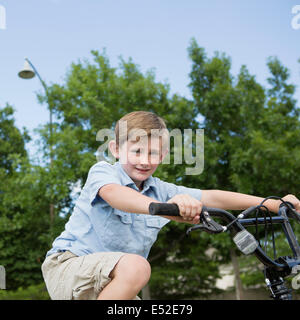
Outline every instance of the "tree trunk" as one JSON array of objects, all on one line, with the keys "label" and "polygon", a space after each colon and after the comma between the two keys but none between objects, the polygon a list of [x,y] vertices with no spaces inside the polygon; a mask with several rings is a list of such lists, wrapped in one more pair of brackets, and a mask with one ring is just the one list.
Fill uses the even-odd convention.
[{"label": "tree trunk", "polygon": [[149,285],[147,284],[142,290],[142,299],[145,300],[151,300],[151,297]]},{"label": "tree trunk", "polygon": [[230,253],[231,259],[233,265],[235,281],[236,293],[236,299],[239,300],[243,300],[243,289],[241,280],[240,276],[239,263],[234,249],[230,249]]}]

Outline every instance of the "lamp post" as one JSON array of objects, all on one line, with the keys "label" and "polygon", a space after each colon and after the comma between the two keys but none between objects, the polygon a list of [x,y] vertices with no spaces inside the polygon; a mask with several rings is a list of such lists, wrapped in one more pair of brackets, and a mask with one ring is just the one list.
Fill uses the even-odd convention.
[{"label": "lamp post", "polygon": [[[52,107],[49,98],[47,85],[46,84],[40,76],[37,70],[28,58],[25,58],[25,60],[24,65],[22,69],[18,74],[19,77],[23,79],[31,79],[36,75],[37,75],[45,91],[46,96],[50,114],[49,131],[49,136],[50,156],[50,170],[51,170],[53,162],[53,153],[52,132]],[[50,209],[50,224],[52,227],[54,216],[54,203],[53,205],[52,200],[51,198]]]}]

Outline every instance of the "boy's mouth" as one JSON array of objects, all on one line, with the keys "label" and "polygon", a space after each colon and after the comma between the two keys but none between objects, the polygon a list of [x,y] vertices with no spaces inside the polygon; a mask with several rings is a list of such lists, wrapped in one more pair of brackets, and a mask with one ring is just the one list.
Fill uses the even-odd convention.
[{"label": "boy's mouth", "polygon": [[138,172],[144,173],[149,172],[150,169],[147,169],[135,168]]}]

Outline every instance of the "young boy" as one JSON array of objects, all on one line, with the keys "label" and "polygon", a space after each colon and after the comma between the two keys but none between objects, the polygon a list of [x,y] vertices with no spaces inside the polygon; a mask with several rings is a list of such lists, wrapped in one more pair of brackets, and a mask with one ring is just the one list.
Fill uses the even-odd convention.
[{"label": "young boy", "polygon": [[[161,118],[150,112],[139,111],[127,114],[117,122],[115,130],[116,139],[109,143],[110,151],[119,161],[112,165],[102,160],[91,167],[87,180],[76,203],[74,210],[62,233],[55,239],[51,250],[47,252],[46,258],[42,266],[43,276],[51,299],[140,299],[136,296],[149,280],[151,272],[147,257],[160,229],[171,220],[195,224],[199,222],[202,205],[230,210],[242,210],[260,203],[263,198],[238,193],[216,190],[201,190],[179,186],[161,180],[152,176],[168,151],[165,146],[166,135],[155,135],[153,131],[166,132],[166,125]],[[176,203],[180,210],[180,217],[162,217],[149,215],[148,209],[151,202],[161,202]],[[269,200],[264,203],[271,211],[277,212],[280,203],[276,200]],[[294,195],[288,195],[284,199],[293,203],[296,209],[300,211],[300,202]],[[121,125],[125,123],[127,130],[120,130]]]}]

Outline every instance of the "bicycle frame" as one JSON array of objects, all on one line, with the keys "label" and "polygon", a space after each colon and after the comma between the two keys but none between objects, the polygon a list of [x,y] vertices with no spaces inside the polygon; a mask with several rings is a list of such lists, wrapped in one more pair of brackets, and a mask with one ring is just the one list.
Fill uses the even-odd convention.
[{"label": "bicycle frame", "polygon": [[283,228],[283,230],[295,257],[300,258],[300,248],[295,235],[292,229],[288,219],[282,216],[278,216],[280,217],[274,217],[270,219],[269,217],[265,218],[259,218],[257,219],[253,218],[240,220],[240,223],[244,226],[248,227],[249,226],[253,226],[271,223],[276,224],[281,224]]}]

